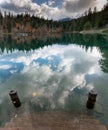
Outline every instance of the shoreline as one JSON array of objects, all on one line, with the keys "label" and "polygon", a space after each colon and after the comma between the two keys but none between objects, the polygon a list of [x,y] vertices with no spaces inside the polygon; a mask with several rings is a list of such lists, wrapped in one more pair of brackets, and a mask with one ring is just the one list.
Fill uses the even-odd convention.
[{"label": "shoreline", "polygon": [[[63,33],[63,31],[59,33],[58,32],[46,33],[40,33],[39,35],[43,35],[48,36],[52,35],[56,34],[54,35],[59,34],[67,34],[71,33],[76,34],[74,33],[85,34],[95,34],[108,35],[108,27],[100,29],[96,29],[87,30],[77,31],[64,31]],[[36,36],[39,34],[35,34],[31,33],[31,34],[27,32],[12,32],[8,33],[7,31],[7,33],[3,32],[4,33],[0,33],[0,36],[7,35],[11,35],[21,37],[35,36]]]},{"label": "shoreline", "polygon": [[95,34],[108,35],[108,27],[100,29],[98,29],[85,30],[83,30],[78,33],[83,34]]}]

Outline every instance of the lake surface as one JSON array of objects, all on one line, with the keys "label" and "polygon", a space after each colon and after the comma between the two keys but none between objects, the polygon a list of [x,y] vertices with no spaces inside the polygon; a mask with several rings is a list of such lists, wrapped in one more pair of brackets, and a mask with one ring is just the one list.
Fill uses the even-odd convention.
[{"label": "lake surface", "polygon": [[16,110],[11,103],[9,95],[9,91],[13,89],[17,91],[23,106],[25,106],[25,110],[34,112],[43,111],[56,111],[79,112],[83,112],[87,113],[88,112],[85,106],[88,94],[91,89],[95,89],[98,93],[97,100],[94,110],[90,111],[89,112],[97,117],[103,123],[108,127],[108,121],[107,123],[108,115],[108,55],[108,40],[107,36],[97,35],[92,35],[70,34],[66,34],[62,36],[58,35],[57,36],[37,38],[29,37],[2,36],[0,39],[0,124],[1,126],[12,117],[15,116]]}]

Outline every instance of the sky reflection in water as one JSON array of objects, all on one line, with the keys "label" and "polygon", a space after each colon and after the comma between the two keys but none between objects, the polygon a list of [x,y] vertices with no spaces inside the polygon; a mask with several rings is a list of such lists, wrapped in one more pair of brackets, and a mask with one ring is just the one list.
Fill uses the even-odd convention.
[{"label": "sky reflection in water", "polygon": [[[17,90],[24,105],[25,103],[29,104],[30,109],[37,110],[56,110],[61,109],[70,111],[75,110],[81,110],[82,106],[84,109],[85,105],[86,95],[89,90],[95,87],[95,89],[100,86],[97,81],[100,81],[100,85],[103,80],[107,82],[106,77],[108,77],[108,75],[104,78],[102,79],[101,77],[104,77],[105,74],[102,72],[99,63],[99,61],[102,57],[100,51],[97,47],[93,47],[91,51],[91,48],[86,51],[82,48],[77,45],[71,45],[73,44],[65,45],[59,45],[55,44],[57,45],[48,46],[35,50],[27,52],[17,51],[17,50],[12,53],[4,53],[4,54],[0,56],[0,103],[2,107],[0,113],[0,114],[5,112],[4,111],[3,107],[6,106],[5,109],[6,107],[5,113],[11,111],[11,106],[10,102],[6,104],[6,101],[9,101],[8,92],[12,89],[13,89]],[[10,108],[6,108],[9,104]]]},{"label": "sky reflection in water", "polygon": [[[85,51],[81,48],[76,45],[70,45],[56,45],[45,47],[44,48],[33,51],[27,52],[27,53],[15,51],[15,52],[11,54],[5,54],[0,57],[0,77],[1,85],[5,86],[6,89],[7,85],[15,87],[17,90],[18,88],[17,87],[19,83],[24,87],[20,88],[25,90],[24,91],[26,96],[32,94],[35,90],[37,94],[37,97],[43,96],[47,96],[50,100],[50,96],[54,94],[61,86],[62,88],[60,98],[58,99],[59,103],[64,104],[65,100],[65,99],[68,95],[70,90],[72,91],[75,87],[79,86],[79,88],[85,87],[89,89],[93,88],[93,83],[87,83],[86,78],[87,76],[91,76],[95,75],[99,76],[102,73],[98,63],[101,57],[101,55],[98,49],[98,48],[95,47],[91,50]],[[23,85],[26,84],[26,86]],[[57,106],[52,106],[55,107]]]}]

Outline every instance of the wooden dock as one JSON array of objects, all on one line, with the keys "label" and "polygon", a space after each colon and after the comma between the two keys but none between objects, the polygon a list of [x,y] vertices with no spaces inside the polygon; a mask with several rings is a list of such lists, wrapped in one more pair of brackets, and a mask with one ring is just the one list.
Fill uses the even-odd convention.
[{"label": "wooden dock", "polygon": [[105,126],[100,123],[97,119],[92,116],[91,116],[84,114],[74,114],[62,112],[61,113],[57,112],[41,112],[37,113],[24,113],[21,115],[17,115],[8,122],[7,122],[3,128],[0,128],[0,130],[107,130]]}]

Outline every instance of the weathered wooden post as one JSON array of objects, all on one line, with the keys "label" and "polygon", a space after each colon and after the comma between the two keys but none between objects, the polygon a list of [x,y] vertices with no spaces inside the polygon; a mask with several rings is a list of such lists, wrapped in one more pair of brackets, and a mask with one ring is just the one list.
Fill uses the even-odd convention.
[{"label": "weathered wooden post", "polygon": [[95,90],[91,90],[88,95],[88,99],[86,105],[87,108],[89,109],[93,109],[96,101],[97,93]]},{"label": "weathered wooden post", "polygon": [[19,107],[21,106],[21,103],[17,94],[17,91],[13,90],[12,89],[9,93],[10,96],[13,104],[14,104],[14,106],[18,108]]}]

